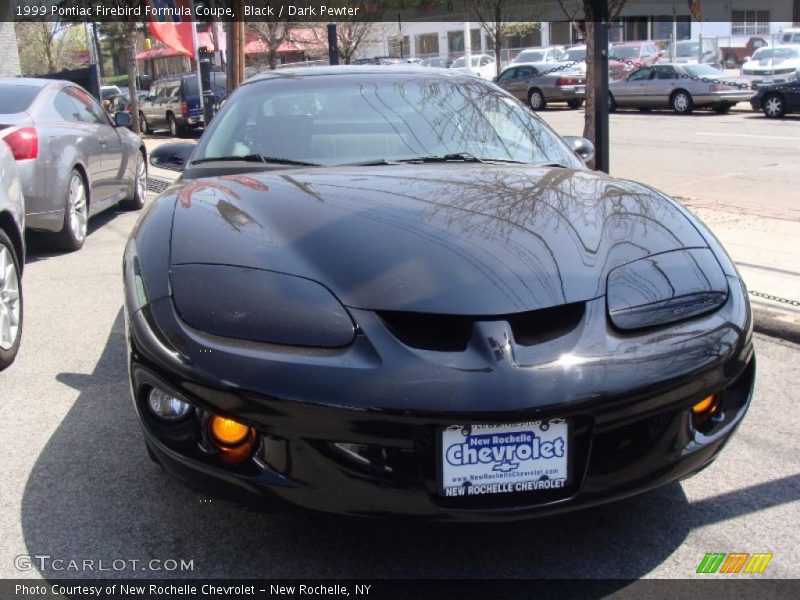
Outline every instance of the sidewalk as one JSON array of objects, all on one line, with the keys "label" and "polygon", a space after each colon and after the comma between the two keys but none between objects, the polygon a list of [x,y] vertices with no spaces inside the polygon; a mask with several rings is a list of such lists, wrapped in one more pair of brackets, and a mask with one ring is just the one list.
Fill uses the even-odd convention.
[{"label": "sidewalk", "polygon": [[[736,264],[750,292],[750,301],[756,317],[756,329],[780,337],[800,342],[800,221],[741,213],[732,207],[712,206],[697,199],[680,199],[680,201],[702,220],[718,238]],[[770,296],[778,299],[764,298]]]}]

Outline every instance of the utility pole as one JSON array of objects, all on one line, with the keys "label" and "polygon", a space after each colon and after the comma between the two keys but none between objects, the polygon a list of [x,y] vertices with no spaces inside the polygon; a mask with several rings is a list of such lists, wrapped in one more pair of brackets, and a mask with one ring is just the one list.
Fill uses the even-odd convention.
[{"label": "utility pole", "polygon": [[593,58],[594,80],[596,86],[594,114],[595,136],[595,169],[609,173],[609,123],[608,100],[609,96],[608,81],[608,0],[592,0],[592,5],[594,17],[594,53]]}]

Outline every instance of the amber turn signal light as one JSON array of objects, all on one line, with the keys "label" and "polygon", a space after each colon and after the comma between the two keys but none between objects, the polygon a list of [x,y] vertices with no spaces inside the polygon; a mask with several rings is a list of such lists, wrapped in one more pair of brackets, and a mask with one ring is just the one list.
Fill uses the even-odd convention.
[{"label": "amber turn signal light", "polygon": [[217,416],[213,416],[210,421],[210,430],[213,440],[222,446],[230,447],[239,445],[246,440],[250,431],[249,427],[232,419]]},{"label": "amber turn signal light", "polygon": [[717,393],[709,396],[692,406],[692,413],[695,426],[699,425],[711,418],[719,410],[720,402],[720,397]]}]

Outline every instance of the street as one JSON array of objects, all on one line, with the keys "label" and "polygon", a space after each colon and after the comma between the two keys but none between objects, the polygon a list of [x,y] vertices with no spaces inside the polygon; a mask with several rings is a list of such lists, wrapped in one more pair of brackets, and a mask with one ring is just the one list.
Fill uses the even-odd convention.
[{"label": "street", "polygon": [[[516,524],[481,526],[428,525],[399,521],[356,521],[309,514],[262,514],[199,497],[165,475],[147,457],[127,387],[121,264],[123,247],[138,214],[111,210],[91,220],[85,248],[72,254],[48,254],[33,238],[24,274],[25,330],[17,362],[0,376],[0,406],[12,426],[0,427],[0,445],[3,449],[0,524],[0,577],[78,577],[86,573],[39,569],[20,572],[14,565],[18,555],[46,555],[67,560],[193,560],[192,572],[103,571],[89,576],[294,577],[425,577],[690,578],[706,552],[773,552],[766,577],[800,578],[797,524],[800,519],[800,440],[800,390],[792,384],[800,377],[800,346],[757,334],[758,374],[752,408],[736,436],[714,464],[691,480],[598,509]],[[785,280],[787,285],[772,292],[800,299],[794,235],[800,221],[796,162],[800,152],[800,116],[772,123],[759,114],[740,110],[724,116],[700,112],[690,117],[622,111],[611,116],[611,174],[640,180],[678,197],[708,222],[735,258],[754,240],[763,243],[761,263],[741,267],[746,279],[768,268],[786,270],[781,279],[765,278],[762,285]],[[583,112],[554,109],[540,114],[561,134],[581,135]],[[152,136],[147,146],[166,140],[165,136]]]}]

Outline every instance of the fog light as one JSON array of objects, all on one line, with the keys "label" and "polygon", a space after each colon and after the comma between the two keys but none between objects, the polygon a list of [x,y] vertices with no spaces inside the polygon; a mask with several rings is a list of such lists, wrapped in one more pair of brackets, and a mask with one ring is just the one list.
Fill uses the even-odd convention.
[{"label": "fog light", "polygon": [[717,394],[706,397],[692,407],[693,420],[695,427],[705,422],[718,412],[720,404],[720,396]]},{"label": "fog light", "polygon": [[191,409],[191,405],[160,389],[156,388],[152,388],[148,394],[147,402],[148,407],[152,414],[161,419],[167,421],[177,421],[185,417]]}]

